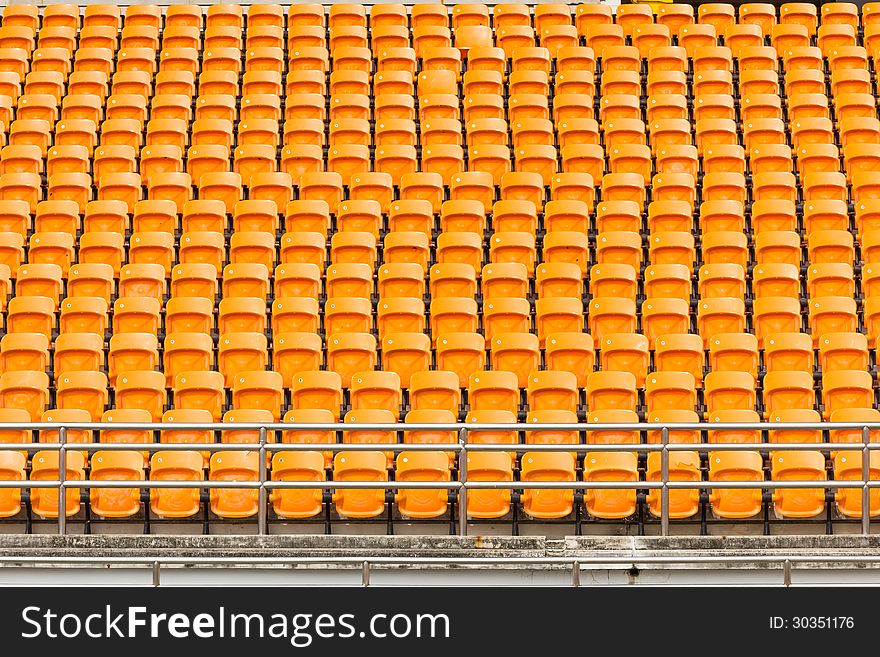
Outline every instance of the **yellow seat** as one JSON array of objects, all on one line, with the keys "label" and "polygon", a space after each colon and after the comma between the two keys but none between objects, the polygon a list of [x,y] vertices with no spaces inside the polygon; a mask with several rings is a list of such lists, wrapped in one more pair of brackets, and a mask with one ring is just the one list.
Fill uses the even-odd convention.
[{"label": "yellow seat", "polygon": [[[276,452],[272,458],[271,481],[322,481],[326,480],[325,469],[325,460],[321,452]],[[269,498],[278,517],[299,519],[314,517],[323,511],[323,491],[319,489],[279,488],[271,491]]]},{"label": "yellow seat", "polygon": [[[140,481],[144,479],[144,459],[141,453],[134,451],[99,451],[92,454],[91,463],[90,481],[109,480],[125,480]],[[140,509],[140,488],[90,488],[91,511],[100,517],[111,518],[123,518],[135,515]]]},{"label": "yellow seat", "polygon": [[[449,457],[444,452],[422,451],[403,451],[396,457],[396,481],[432,481],[445,482],[450,480]],[[436,518],[446,513],[449,493],[447,489],[429,489],[425,488],[413,489],[400,488],[397,493],[395,499],[401,514],[409,518]]]},{"label": "yellow seat", "polygon": [[[709,452],[709,481],[764,481],[762,457],[758,452],[746,451]],[[754,517],[762,510],[762,493],[760,488],[720,488],[710,490],[710,502],[714,513],[719,517],[737,519]]]},{"label": "yellow seat", "polygon": [[[634,452],[588,452],[584,459],[584,481],[609,482],[617,482],[638,481],[637,457]],[[627,518],[636,511],[636,489],[614,488],[592,489],[588,488],[584,496],[587,512],[593,517],[607,519]]]},{"label": "yellow seat", "polygon": [[[822,481],[826,480],[825,459],[821,452],[801,452],[781,451],[771,453],[771,474],[774,481],[793,480],[797,481],[810,480]],[[782,488],[774,490],[773,497],[774,510],[781,518],[804,518],[817,516],[825,510],[825,493],[823,489]]]},{"label": "yellow seat", "polygon": [[[863,464],[862,451],[839,451],[833,457],[834,479],[839,481],[854,480],[862,480]],[[835,493],[835,499],[838,511],[842,516],[852,518],[861,518],[863,513],[863,497],[861,488],[839,488]],[[868,514],[873,517],[880,513],[880,499],[875,489],[871,489],[869,495],[869,505]],[[872,480],[880,476],[880,463],[877,459],[877,453],[872,451],[869,460],[869,478]]]},{"label": "yellow seat", "polygon": [[[2,450],[0,454],[0,481],[22,481],[26,479],[25,469],[27,458],[25,453],[6,450]],[[22,508],[21,489],[11,487],[0,490],[0,517],[7,518],[18,515]]]},{"label": "yellow seat", "polygon": [[[467,481],[513,481],[513,473],[510,456],[502,452],[469,452],[467,459]],[[468,516],[472,518],[500,518],[510,513],[510,505],[511,493],[509,489],[476,489],[468,491]]]},{"label": "yellow seat", "polygon": [[[333,480],[342,482],[353,481],[379,482],[388,480],[386,457],[381,451],[370,451],[346,452],[338,452],[334,459]],[[334,491],[333,498],[339,516],[350,518],[371,518],[382,514],[386,506],[384,489],[357,489],[341,488]]]},{"label": "yellow seat", "polygon": [[[576,460],[573,452],[525,452],[522,458],[521,480],[525,482],[555,481],[574,482],[576,478]],[[538,487],[524,489],[522,493],[523,510],[531,518],[564,518],[572,513],[574,501],[574,489],[543,489]]]},{"label": "yellow seat", "polygon": [[[209,480],[214,481],[259,481],[259,451],[226,451],[213,454],[210,461]],[[255,515],[258,510],[258,490],[254,488],[224,488],[211,488],[210,495],[211,512],[222,518],[245,518]]]},{"label": "yellow seat", "polygon": [[[45,480],[58,480],[60,470],[60,460],[59,453],[54,451],[39,451],[34,454],[32,460],[30,480],[34,481]],[[31,488],[31,509],[37,515],[44,518],[57,518],[59,514],[59,490],[55,488],[36,488]],[[65,481],[77,481],[85,479],[86,458],[82,452],[69,450],[66,454]],[[76,515],[80,510],[80,489],[71,487],[65,489],[65,512],[68,517]]]},{"label": "yellow seat", "polygon": [[[154,453],[150,460],[150,479],[157,481],[200,481],[204,479],[203,458],[197,451],[160,451]],[[150,495],[152,513],[162,518],[185,518],[195,515],[200,509],[200,493],[198,487],[175,488],[151,488]]]}]

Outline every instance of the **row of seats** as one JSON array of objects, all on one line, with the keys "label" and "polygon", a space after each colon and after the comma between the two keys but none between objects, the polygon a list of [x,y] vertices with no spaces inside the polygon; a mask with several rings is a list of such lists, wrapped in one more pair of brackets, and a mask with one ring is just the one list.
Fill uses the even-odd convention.
[{"label": "row of seats", "polygon": [[[433,250],[426,234],[416,231],[390,231],[381,241],[364,231],[337,232],[330,238],[329,255],[325,239],[318,233],[287,233],[282,239],[282,262],[276,265],[277,251],[272,234],[259,231],[237,231],[230,237],[228,253],[220,232],[186,232],[180,237],[183,262],[176,263],[174,237],[166,232],[133,232],[126,250],[122,236],[102,232],[84,233],[76,264],[73,236],[64,232],[37,232],[30,237],[27,256],[19,234],[7,232],[0,250],[4,287],[21,295],[42,296],[52,299],[54,309],[66,291],[66,297],[100,297],[109,303],[115,297],[149,296],[161,301],[170,289],[172,297],[193,296],[211,299],[221,290],[226,297],[282,298],[304,285],[313,298],[358,297],[368,301],[378,288],[382,299],[402,296],[420,299],[429,291],[432,300],[479,295],[482,300],[510,297],[521,289],[523,298],[584,297],[587,290],[595,300],[615,295],[605,294],[605,282],[629,277],[631,293],[621,295],[635,302],[640,288],[645,297],[687,299],[695,282],[697,296],[706,302],[719,297],[800,297],[800,267],[806,265],[805,291],[810,297],[853,296],[859,278],[866,296],[871,297],[877,280],[873,270],[857,278],[854,245],[849,231],[825,230],[812,233],[807,248],[808,261],[804,263],[796,233],[790,241],[784,232],[771,231],[756,239],[757,260],[747,287],[748,245],[718,241],[731,233],[719,232],[717,238],[703,240],[703,265],[696,267],[697,253],[693,234],[685,231],[658,231],[649,236],[646,259],[640,235],[634,231],[608,231],[597,234],[594,258],[586,234],[576,231],[549,232],[539,241],[528,232],[495,233],[488,242],[488,261],[480,234],[464,231],[440,232]],[[866,270],[879,247],[866,248]],[[423,281],[392,290],[417,274]],[[193,288],[197,279],[207,282]]]},{"label": "row of seats", "polygon": [[737,10],[733,4],[705,3],[698,8],[696,18],[692,5],[676,4],[660,7],[655,16],[648,5],[616,7],[586,4],[576,6],[554,3],[500,5],[491,9],[483,4],[454,4],[451,13],[447,6],[432,4],[414,6],[409,10],[402,4],[377,5],[368,9],[362,5],[339,3],[326,8],[316,4],[291,5],[286,11],[281,5],[259,4],[245,8],[237,5],[219,4],[202,9],[198,6],[172,7],[164,11],[154,5],[138,5],[122,10],[116,5],[87,5],[81,13],[78,6],[61,4],[43,8],[42,15],[38,7],[11,7],[4,11],[2,26],[28,27],[34,32],[41,28],[147,27],[157,29],[179,27],[236,28],[283,28],[286,20],[288,27],[370,27],[372,31],[386,27],[443,28],[493,27],[496,31],[533,26],[536,33],[543,35],[548,27],[574,25],[580,34],[589,34],[590,30],[615,25],[627,36],[632,36],[638,29],[654,23],[673,31],[695,23],[710,26],[723,34],[737,25],[755,25],[767,36],[775,26],[802,27],[812,36],[820,26],[870,27],[878,22],[876,5],[872,2],[861,8],[852,3],[825,3],[820,8],[811,3],[785,3],[778,10],[771,4],[745,3]]},{"label": "row of seats", "polygon": [[[203,176],[203,188],[214,198],[185,202],[180,209],[170,200],[93,201],[84,198],[82,207],[71,198],[40,202],[38,187],[28,205],[23,198],[2,201],[9,213],[8,230],[23,233],[30,229],[29,214],[35,212],[51,226],[54,218],[67,233],[78,226],[77,215],[84,214],[85,225],[96,231],[104,227],[129,227],[126,215],[133,211],[136,227],[169,232],[180,224],[174,217],[182,210],[184,229],[223,230],[225,213],[243,218],[234,224],[238,229],[270,231],[279,228],[278,213],[285,212],[287,229],[311,226],[313,231],[327,233],[331,215],[351,216],[351,221],[338,224],[342,232],[360,228],[377,235],[385,226],[381,215],[387,214],[390,229],[416,229],[428,233],[436,227],[432,214],[441,214],[441,229],[481,233],[488,226],[484,217],[498,215],[497,232],[534,231],[543,215],[543,228],[549,231],[585,229],[592,223],[602,230],[639,230],[645,201],[642,176],[631,171],[601,176],[602,201],[593,207],[592,175],[585,173],[557,173],[552,176],[550,201],[545,201],[540,175],[508,172],[501,177],[502,199],[495,201],[490,174],[479,172],[458,173],[452,180],[450,199],[444,201],[441,177],[419,172],[401,178],[400,199],[392,199],[390,173],[360,173],[351,182],[352,197],[344,201],[340,177],[331,171],[301,177],[301,203],[272,196],[274,191],[282,192],[280,175],[255,175],[260,198],[243,201],[234,195],[242,189],[239,174],[217,172]],[[742,227],[745,195],[742,173],[713,171],[705,174],[705,187],[696,218],[701,233]],[[762,171],[753,175],[757,188],[751,192],[756,230],[797,230],[796,194],[786,198],[785,189],[795,184],[784,171]],[[653,193],[648,206],[648,225],[654,230],[681,230],[689,225],[695,201],[693,189],[686,185],[689,174],[663,173],[652,178]],[[808,234],[824,227],[847,230],[846,194],[834,195],[834,173],[818,172],[806,175],[804,192],[807,196],[803,216]],[[857,174],[854,186],[859,204],[855,213],[860,238],[874,227],[876,208],[873,183],[868,182],[866,174]],[[16,185],[22,193],[33,173],[17,173],[0,177],[5,184],[0,190],[15,192]],[[57,174],[55,189],[60,193],[61,181],[69,183],[71,192],[79,183],[77,174]],[[509,214],[522,214],[522,223],[504,222]],[[107,173],[116,183],[125,180],[120,173]],[[410,224],[408,215],[420,215],[425,218]],[[212,222],[198,223],[209,216],[217,217]],[[571,197],[582,191],[581,199]]]},{"label": "row of seats", "polygon": [[[551,200],[545,201],[538,180],[511,172],[502,177],[502,199],[485,198],[493,188],[479,171],[459,174],[453,181],[449,200],[443,200],[443,184],[430,174],[414,174],[412,178],[403,177],[399,200],[393,198],[390,174],[366,174],[351,182],[351,199],[336,201],[333,213],[325,199],[289,200],[280,206],[273,198],[239,200],[232,205],[230,227],[224,202],[219,200],[188,200],[179,214],[172,200],[144,200],[136,202],[130,216],[127,205],[120,201],[88,201],[82,214],[77,203],[71,200],[40,201],[32,218],[29,204],[22,200],[1,201],[3,233],[17,233],[21,239],[3,236],[25,248],[33,233],[119,233],[191,233],[236,231],[273,233],[283,230],[278,262],[301,261],[285,253],[294,247],[290,240],[300,233],[317,233],[326,241],[333,225],[338,232],[368,232],[377,240],[388,232],[419,232],[432,237],[437,231],[485,234],[491,225],[491,233],[530,233],[544,240],[543,233],[577,232],[587,234],[621,232],[695,232],[710,243],[714,232],[743,232],[746,226],[745,206],[738,200],[707,200],[700,204],[694,221],[693,205],[685,199],[663,198],[665,184],[676,181],[658,175],[651,184],[658,197],[649,203],[645,217],[637,201],[623,198],[602,201],[593,207],[590,196],[589,174],[555,174],[551,190]],[[756,262],[769,261],[761,252],[760,233],[800,231],[795,202],[782,199],[760,199],[751,203],[750,226],[755,235]],[[808,198],[802,212],[803,228],[808,240],[815,231],[851,231],[845,199]],[[864,198],[855,208],[857,242],[870,262],[879,225],[877,199]],[[416,191],[436,193],[436,202],[416,196]],[[327,263],[326,253],[314,262]],[[571,198],[582,191],[585,200]],[[806,260],[814,260],[811,248]],[[762,174],[755,174],[757,185]],[[811,194],[808,184],[803,193]],[[183,253],[179,261],[187,262]],[[186,241],[175,246],[186,247]]]},{"label": "row of seats", "polygon": [[408,10],[403,4],[380,4],[368,7],[362,5],[341,3],[324,6],[317,4],[296,4],[285,8],[280,5],[257,4],[246,7],[232,4],[211,5],[204,8],[194,5],[167,7],[164,12],[156,5],[133,5],[123,10],[116,5],[88,4],[83,10],[73,4],[57,4],[43,8],[12,5],[5,9],[2,24],[28,27],[35,31],[40,27],[111,27],[132,26],[160,28],[177,27],[256,27],[284,27],[286,17],[287,27],[318,26],[338,27],[431,26],[451,27],[492,26],[497,30],[505,27],[533,25],[538,32],[551,25],[575,24],[579,30],[616,23],[629,35],[640,25],[655,23],[676,29],[696,21],[713,26],[723,32],[737,22],[737,13],[741,24],[753,24],[768,32],[775,24],[804,26],[813,34],[821,21],[821,25],[846,25],[867,27],[878,22],[876,3],[868,3],[860,9],[856,4],[842,2],[821,4],[821,11],[812,3],[784,3],[777,11],[773,4],[747,3],[737,6],[721,3],[705,3],[699,6],[695,19],[693,5],[673,4],[660,7],[655,16],[649,5],[625,5],[617,7],[599,4],[570,5],[557,3],[521,4],[503,4],[491,8],[485,5],[462,3],[450,7],[436,4],[415,5]]},{"label": "row of seats", "polygon": [[[329,497],[319,489],[278,489],[270,490],[269,499],[276,515],[284,520],[317,517],[331,498],[337,515],[346,518],[374,518],[386,512],[393,501],[402,517],[417,519],[436,518],[445,515],[458,497],[449,489],[400,489],[392,498],[382,489],[338,489]],[[581,465],[573,452],[525,452],[518,467],[519,481],[656,482],[662,477],[659,453],[649,453],[643,479],[640,475],[636,453],[630,452],[586,452]],[[64,477],[68,481],[130,480],[134,482],[146,479],[144,456],[137,451],[97,451],[88,460],[82,452],[68,452]],[[440,451],[402,451],[394,460],[395,481],[454,482],[451,454]],[[707,460],[708,481],[765,481],[764,462],[759,452],[709,452]],[[338,452],[331,463],[333,481],[389,481],[388,456],[379,451]],[[198,482],[205,479],[203,455],[194,451],[158,451],[149,460],[149,480]],[[776,451],[770,453],[770,481],[826,480],[825,457],[819,452]],[[275,452],[268,472],[272,481],[327,481],[325,455],[311,452]],[[23,453],[3,450],[0,454],[0,478],[6,481],[58,479],[60,459],[56,451],[36,451],[28,474]],[[582,499],[588,516],[598,519],[618,519],[632,517],[637,509],[636,489],[586,489]],[[780,518],[810,518],[826,512],[826,490],[781,488],[771,492],[772,510]],[[566,518],[574,511],[575,490],[527,488],[520,495],[522,510],[528,517],[542,519]],[[141,490],[137,488],[94,488],[89,489],[90,512],[102,518],[129,518],[141,512]],[[259,452],[223,451],[209,457],[208,481],[259,481]],[[762,489],[709,489],[711,511],[721,518],[747,518],[756,516],[764,506]],[[196,488],[151,488],[149,510],[160,518],[188,518],[200,512],[200,491]],[[255,516],[259,509],[257,489],[211,488],[210,511],[220,518],[240,519]],[[468,481],[514,481],[515,460],[508,453],[469,453],[466,468]],[[511,490],[476,489],[468,492],[468,517],[475,519],[501,518],[511,512]],[[678,451],[669,454],[669,471],[672,481],[703,481],[698,452]],[[669,492],[669,518],[688,519],[700,511],[699,489],[674,489]],[[838,451],[831,464],[835,480],[860,480],[863,472],[860,451]],[[29,496],[31,512],[43,518],[58,518],[58,489],[33,487]],[[863,511],[860,488],[839,488],[831,496],[841,517],[858,518]],[[0,496],[0,517],[16,517],[23,508],[21,489],[4,488]],[[74,487],[66,489],[66,514],[73,517],[81,512],[81,490]],[[662,506],[658,489],[650,489],[646,501],[651,514],[658,517]],[[880,492],[871,491],[869,515],[880,515]],[[871,479],[880,476],[880,461],[873,452],[870,465]]]},{"label": "row of seats", "polygon": [[[469,428],[468,439],[475,444],[539,444],[606,445],[660,444],[663,440],[661,430],[637,431],[596,428],[586,431],[545,428],[542,424],[563,425],[577,421],[572,410],[546,406],[549,390],[532,388],[528,398],[541,401],[541,408],[529,412],[524,420],[527,425],[540,425],[528,430]],[[821,429],[821,419],[816,411],[805,409],[784,409],[769,416],[771,422],[798,422],[818,425],[815,429],[768,429],[765,441],[761,431],[741,429],[708,429],[703,436],[698,430],[673,429],[668,431],[669,443],[815,443],[826,442],[846,444],[862,441],[862,429],[830,429],[826,440]],[[450,410],[426,405],[430,398],[424,389],[413,395],[415,408],[408,411],[399,429],[345,429],[343,442],[383,444],[452,444],[458,442],[458,433],[452,430],[410,428],[416,424],[453,424],[457,420]],[[401,392],[391,387],[381,387],[382,377],[375,375],[358,381],[350,396],[352,408],[343,418],[345,424],[397,424],[395,397]],[[106,410],[98,419],[106,426],[98,432],[80,429],[67,429],[65,441],[72,444],[94,443],[96,436],[101,443],[153,443],[153,431],[116,429],[113,424],[149,424],[153,419],[143,407]],[[282,420],[291,427],[281,432],[266,431],[267,443],[331,444],[337,442],[336,431],[296,428],[303,424],[331,424],[338,419],[331,410],[311,407],[287,411]],[[207,408],[185,408],[166,411],[160,419],[165,424],[233,423],[268,424],[276,421],[266,409],[235,409],[215,418]],[[480,401],[481,408],[469,411],[464,421],[469,425],[489,424],[500,425],[516,424],[517,418],[513,411]],[[160,435],[162,443],[193,443],[209,445],[216,441],[212,430],[164,429]],[[757,424],[762,419],[755,410],[727,408],[714,411],[705,418],[709,426],[719,423]],[[588,413],[587,424],[636,424],[639,418],[635,411],[608,407]],[[880,410],[872,408],[843,408],[832,412],[831,421],[846,423],[876,423],[880,418]],[[699,419],[695,411],[663,408],[647,414],[650,423],[698,423]],[[93,421],[82,409],[58,409],[44,412],[38,420],[48,423],[87,423]],[[220,433],[221,443],[259,444],[261,434],[259,430],[229,429]],[[0,443],[32,443],[32,431],[4,429],[0,433]],[[24,408],[0,408],[0,418],[5,423],[26,423],[32,421]],[[59,430],[42,429],[37,432],[38,443],[59,442]],[[474,387],[474,392],[485,398],[493,389]],[[332,459],[332,451],[325,453],[328,468]],[[593,390],[595,397],[608,392]],[[876,442],[873,429],[869,440]]]},{"label": "row of seats", "polygon": [[[577,412],[624,411],[637,422],[636,410],[685,412],[696,420],[698,407],[709,414],[726,410],[763,411],[764,416],[778,420],[785,413],[805,414],[804,421],[822,417],[828,419],[838,410],[875,408],[874,376],[866,370],[843,369],[825,372],[816,387],[812,372],[792,369],[767,372],[758,388],[750,371],[713,371],[703,377],[700,389],[693,374],[685,371],[653,371],[644,378],[641,389],[634,373],[624,368],[629,361],[637,372],[643,352],[625,342],[626,335],[617,335],[621,348],[604,356],[608,365],[624,367],[588,373],[585,389],[577,386],[577,375],[566,371],[537,371],[539,353],[532,334],[503,334],[490,354],[494,370],[471,372],[464,387],[459,387],[461,372],[427,369],[430,352],[406,346],[382,356],[387,371],[361,370],[376,358],[349,333],[342,353],[330,352],[329,371],[296,371],[285,388],[281,372],[240,368],[227,374],[206,369],[179,372],[169,384],[164,373],[151,370],[127,370],[119,374],[111,387],[103,371],[79,370],[60,374],[50,391],[50,378],[43,372],[32,370],[8,371],[0,375],[0,404],[7,409],[24,409],[30,421],[38,421],[47,405],[81,413],[81,421],[98,421],[107,406],[148,410],[152,421],[158,421],[170,406],[167,386],[171,388],[174,409],[204,409],[206,418],[218,420],[227,404],[227,392],[230,388],[233,410],[264,409],[276,422],[286,409],[326,409],[338,420],[347,389],[351,408],[379,409],[394,422],[402,403],[401,390],[408,390],[406,409],[442,409],[455,419],[461,409],[519,411],[522,405],[532,411],[563,410],[573,422]],[[456,356],[461,364],[480,367],[483,351],[462,351]],[[238,356],[246,367],[260,366],[260,352],[250,353],[245,346]],[[743,351],[731,350],[727,356],[734,364]],[[691,354],[683,350],[673,356],[683,361]],[[84,363],[95,358],[94,353],[84,350]],[[354,372],[347,372],[345,366],[354,361]],[[204,356],[195,350],[194,360]],[[638,344],[640,335],[628,342]],[[393,341],[407,334],[395,334]]]}]

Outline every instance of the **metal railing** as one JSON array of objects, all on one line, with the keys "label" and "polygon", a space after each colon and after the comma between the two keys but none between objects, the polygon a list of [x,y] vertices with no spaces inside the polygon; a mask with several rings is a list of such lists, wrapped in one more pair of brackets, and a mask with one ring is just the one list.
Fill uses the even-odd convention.
[{"label": "metal railing", "polygon": [[[340,490],[345,489],[444,489],[458,492],[458,533],[468,535],[468,491],[491,489],[523,490],[528,489],[598,490],[609,489],[660,490],[660,534],[669,535],[669,495],[671,490],[742,489],[861,489],[861,532],[868,535],[871,527],[870,489],[880,487],[880,480],[871,480],[870,451],[880,449],[880,443],[870,443],[871,431],[880,431],[880,423],[697,423],[533,424],[451,424],[271,423],[46,423],[0,423],[0,431],[58,431],[58,443],[0,443],[2,450],[29,451],[55,450],[59,455],[59,464],[67,464],[67,451],[129,451],[259,451],[257,479],[252,481],[92,480],[67,480],[65,467],[60,467],[55,480],[0,480],[0,488],[82,489],[101,488],[157,489],[161,488],[254,489],[258,491],[257,533],[267,534],[269,492],[278,489]],[[749,481],[670,481],[669,476],[670,451],[815,451],[820,450],[860,451],[861,457],[861,480]],[[393,451],[440,451],[459,454],[459,481],[272,481],[266,465],[268,453],[284,451]],[[660,452],[661,464],[660,480],[644,481],[474,481],[467,479],[467,454],[475,452]],[[67,441],[68,432],[105,430],[163,431],[258,431],[257,443],[74,443]],[[646,432],[660,432],[660,443],[570,444],[470,443],[470,433],[487,431],[521,432],[552,431],[583,432],[587,438],[590,433],[613,431],[637,432],[640,440]],[[270,441],[270,432],[294,432],[299,431],[382,431],[407,433],[412,431],[457,432],[457,443],[287,443]],[[731,430],[762,432],[859,430],[862,436],[860,442],[785,443],[781,442],[719,443],[702,441],[704,433]],[[670,431],[700,432],[701,443],[670,443]],[[58,495],[58,534],[65,534],[67,520],[66,495]]]},{"label": "metal railing", "polygon": [[[230,0],[152,0],[148,3],[164,8],[177,5],[195,5],[205,7],[218,4],[228,4]],[[400,0],[400,4],[409,7],[422,4],[438,4],[450,6],[467,2],[469,0]],[[10,0],[2,2],[0,6],[8,4],[29,5],[41,7],[64,3],[64,0]],[[236,0],[232,3],[245,7],[269,3],[269,0]],[[83,7],[94,4],[103,4],[106,0],[77,0],[73,4]],[[144,3],[137,0],[121,0],[113,3],[123,8]],[[393,0],[364,0],[358,4],[369,6],[387,4]],[[347,2],[349,0],[321,0],[317,4],[328,6],[335,4]],[[527,4],[531,6],[552,2],[555,0],[529,0]],[[277,0],[276,4],[286,7],[296,4],[293,0]],[[494,7],[500,4],[507,4],[515,0],[483,3],[490,7]],[[579,0],[577,4],[600,4],[599,0]],[[619,2],[602,3],[617,6]],[[688,4],[693,4],[700,0],[689,0]]]}]

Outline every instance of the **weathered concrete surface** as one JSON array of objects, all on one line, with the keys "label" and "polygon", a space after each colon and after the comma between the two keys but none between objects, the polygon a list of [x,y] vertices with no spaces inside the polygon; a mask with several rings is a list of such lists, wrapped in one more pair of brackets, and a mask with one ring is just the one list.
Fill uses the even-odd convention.
[{"label": "weathered concrete surface", "polygon": [[693,556],[824,555],[828,556],[855,555],[880,556],[880,536],[839,535],[835,536],[741,536],[605,537],[585,536],[548,539],[540,536],[496,537],[467,536],[337,536],[315,535],[249,536],[203,536],[83,535],[0,535],[0,557],[76,557],[227,557],[232,562],[238,557],[274,557],[287,559],[301,557],[450,557],[454,558],[509,557],[597,558],[602,557]]},{"label": "weathered concrete surface", "polygon": [[[0,535],[0,586],[66,585],[153,586],[231,585],[252,586],[364,586],[456,586],[579,586],[808,585],[880,585],[880,536],[863,536],[615,537],[547,537],[363,536],[290,535],[278,536]],[[377,563],[376,558],[405,559],[413,557],[471,559],[466,563]],[[793,563],[790,569],[783,568],[783,558],[820,557],[821,562]],[[737,562],[724,564],[705,560],[716,556],[737,557]],[[845,556],[870,557],[869,563],[845,563]],[[320,559],[354,558],[346,563],[322,563]],[[555,563],[518,561],[514,559],[551,558]],[[371,562],[365,580],[361,560]],[[657,558],[676,562],[648,563]],[[266,561],[241,563],[254,557]],[[113,565],[101,560],[117,560]]]},{"label": "weathered concrete surface", "polygon": [[216,535],[183,536],[115,535],[0,535],[0,557],[49,554],[75,556],[230,556],[268,556],[285,557],[308,556],[446,556],[450,557],[473,556],[509,556],[540,557],[546,555],[546,540],[542,537],[504,537],[408,536],[341,536],[313,535],[248,536]]}]

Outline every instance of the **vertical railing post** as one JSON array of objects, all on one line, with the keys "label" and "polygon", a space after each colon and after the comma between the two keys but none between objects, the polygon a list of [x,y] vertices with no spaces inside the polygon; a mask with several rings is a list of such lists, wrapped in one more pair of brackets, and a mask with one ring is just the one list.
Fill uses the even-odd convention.
[{"label": "vertical railing post", "polygon": [[468,496],[467,485],[467,428],[461,428],[459,432],[459,444],[462,448],[459,452],[459,479],[461,486],[459,489],[459,535],[466,536],[468,532],[467,521]]},{"label": "vertical railing post", "polygon": [[63,536],[66,532],[66,519],[67,511],[65,483],[66,476],[67,454],[66,445],[67,435],[67,431],[65,427],[61,427],[58,434],[60,446],[58,454],[58,478],[59,482],[58,493],[58,534]]},{"label": "vertical railing post", "polygon": [[267,532],[267,490],[265,486],[267,478],[267,455],[266,451],[267,431],[265,427],[260,427],[259,434],[259,474],[260,486],[258,490],[258,531],[259,535],[265,535]]},{"label": "vertical railing post", "polygon": [[862,428],[862,440],[863,444],[862,453],[862,479],[863,483],[862,494],[861,524],[862,534],[867,535],[870,533],[870,488],[868,483],[870,479],[870,451],[868,446],[870,439],[870,432],[867,426]]},{"label": "vertical railing post", "polygon": [[667,536],[669,528],[669,514],[668,510],[669,496],[668,482],[669,478],[669,454],[668,450],[669,434],[668,428],[665,425],[661,430],[661,441],[662,445],[661,458],[661,480],[662,484],[661,493],[661,536]]}]

